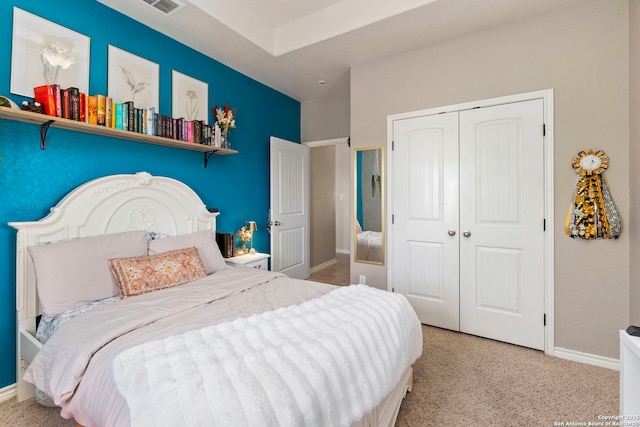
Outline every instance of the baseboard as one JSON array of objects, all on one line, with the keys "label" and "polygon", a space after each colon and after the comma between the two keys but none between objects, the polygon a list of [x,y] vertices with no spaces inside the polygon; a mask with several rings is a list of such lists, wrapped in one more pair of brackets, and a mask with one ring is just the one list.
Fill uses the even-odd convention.
[{"label": "baseboard", "polygon": [[16,389],[16,384],[13,384],[8,386],[1,389],[0,390],[0,402],[2,402],[10,399],[16,396],[17,388]]},{"label": "baseboard", "polygon": [[312,274],[316,272],[332,265],[336,264],[337,260],[335,258],[331,260],[330,260],[318,265],[313,267],[310,269],[310,273]]},{"label": "baseboard", "polygon": [[349,254],[352,252],[348,249],[336,249],[336,253],[341,254]]},{"label": "baseboard", "polygon": [[620,363],[618,359],[611,358],[597,355],[570,350],[556,347],[554,350],[554,356],[560,358],[605,368],[619,371]]}]

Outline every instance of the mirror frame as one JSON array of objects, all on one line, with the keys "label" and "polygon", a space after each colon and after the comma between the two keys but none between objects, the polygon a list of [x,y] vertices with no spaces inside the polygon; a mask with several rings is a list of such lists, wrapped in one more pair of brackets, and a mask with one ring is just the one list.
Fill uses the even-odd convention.
[{"label": "mirror frame", "polygon": [[[353,250],[354,255],[353,260],[355,262],[385,266],[386,250],[385,213],[385,191],[386,187],[385,166],[385,146],[372,146],[372,147],[353,148],[353,175],[354,179],[353,194]],[[363,183],[359,185],[358,152],[373,151],[380,150],[380,206],[381,236],[381,259],[378,261],[358,258],[358,191]]]}]

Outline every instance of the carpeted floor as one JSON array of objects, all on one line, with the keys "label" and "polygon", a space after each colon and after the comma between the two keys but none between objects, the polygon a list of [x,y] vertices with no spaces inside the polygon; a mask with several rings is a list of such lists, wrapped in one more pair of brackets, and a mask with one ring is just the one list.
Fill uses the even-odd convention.
[{"label": "carpeted floor", "polygon": [[[587,423],[598,421],[598,415],[616,415],[618,411],[619,391],[618,372],[606,369],[546,356],[542,352],[449,331],[423,326],[424,342],[423,356],[414,364],[414,385],[401,407],[397,423],[399,427],[434,426],[462,427],[495,426],[541,427],[570,422]],[[32,400],[18,404],[14,398],[0,404],[0,426],[23,427],[44,427],[75,426],[74,421],[61,419],[57,409],[40,407]]]},{"label": "carpeted floor", "polygon": [[542,352],[459,333],[423,326],[424,350],[422,357],[414,366],[414,385],[400,409],[397,426],[466,426],[552,426],[570,422],[598,422],[598,415],[619,415],[619,373],[615,371],[547,356]]}]

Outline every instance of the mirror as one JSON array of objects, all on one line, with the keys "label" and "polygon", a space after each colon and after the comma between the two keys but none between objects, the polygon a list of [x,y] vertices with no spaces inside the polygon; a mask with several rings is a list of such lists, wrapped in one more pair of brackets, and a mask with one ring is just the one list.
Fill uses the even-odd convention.
[{"label": "mirror", "polygon": [[384,154],[383,147],[371,147],[354,149],[354,228],[355,232],[354,241],[354,261],[359,262],[384,265],[384,160]]}]

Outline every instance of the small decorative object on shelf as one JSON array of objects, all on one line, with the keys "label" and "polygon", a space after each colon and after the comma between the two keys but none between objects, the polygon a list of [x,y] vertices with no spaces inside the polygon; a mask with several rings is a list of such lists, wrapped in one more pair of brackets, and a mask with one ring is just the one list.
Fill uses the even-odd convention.
[{"label": "small decorative object on shelf", "polygon": [[0,96],[0,106],[15,109],[19,109],[19,106],[14,102],[10,99],[4,96]]},{"label": "small decorative object on shelf", "polygon": [[[236,109],[230,109],[225,102],[221,108],[217,105],[213,108],[213,112],[215,119],[215,124],[220,130],[220,139],[219,144],[217,140],[214,145],[224,148],[230,148],[230,144],[228,138],[231,129],[236,127],[235,123]],[[218,136],[216,132],[216,137]]]},{"label": "small decorative object on shelf", "polygon": [[42,104],[38,102],[35,102],[31,103],[27,101],[23,101],[21,107],[22,110],[32,112],[43,114],[45,114],[44,108]]}]

